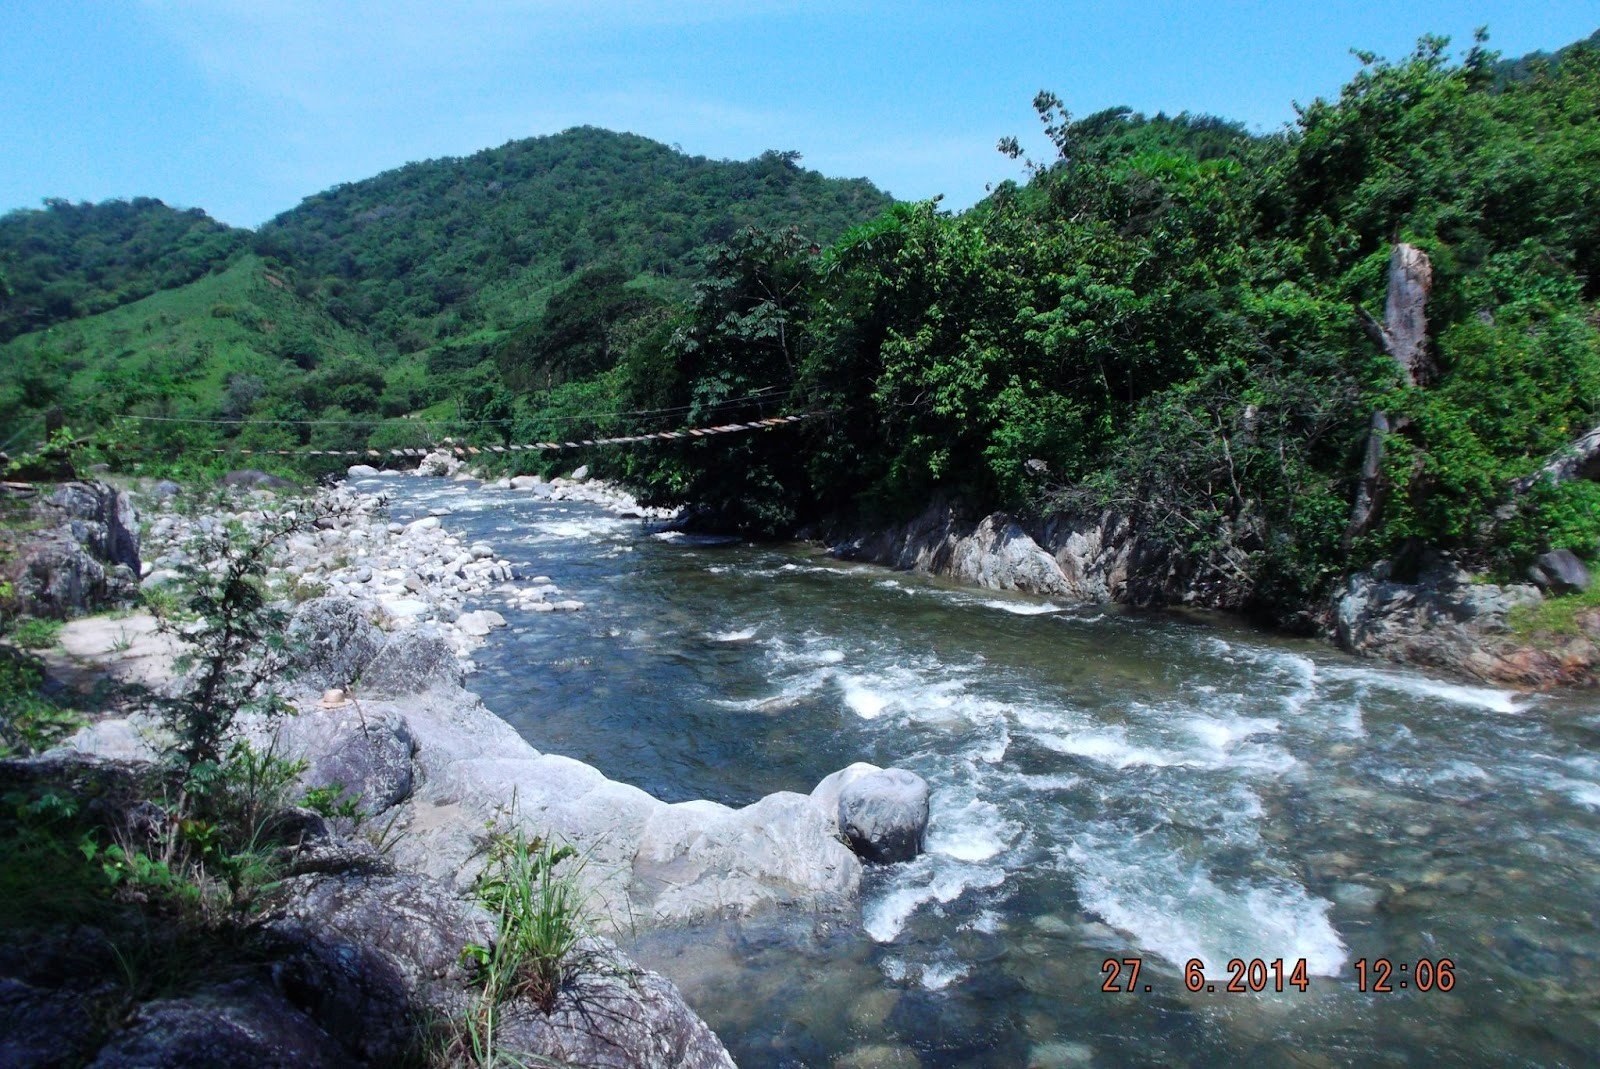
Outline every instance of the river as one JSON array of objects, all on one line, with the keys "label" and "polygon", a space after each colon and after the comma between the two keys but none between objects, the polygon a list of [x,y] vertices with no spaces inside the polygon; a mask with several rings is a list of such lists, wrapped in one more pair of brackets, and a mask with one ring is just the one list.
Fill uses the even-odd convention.
[{"label": "river", "polygon": [[[1273,636],[1218,617],[1061,605],[830,560],[809,547],[738,544],[662,533],[583,504],[536,501],[527,494],[430,480],[384,478],[397,516],[447,506],[446,526],[544,574],[586,607],[579,613],[504,613],[511,626],[492,635],[467,683],[536,747],[580,759],[671,802],[700,797],[740,806],[775,790],[808,791],[823,776],[857,759],[914,769],[933,787],[928,852],[913,863],[867,869],[860,918],[772,917],[634,937],[626,949],[673,978],[746,1069],[769,1066],[1497,1065],[1592,1065],[1600,1050],[1600,703],[1593,695],[1529,696],[1351,659],[1319,642]],[[1305,965],[1305,989],[1227,992],[1231,958]],[[1105,959],[1140,959],[1134,991],[1103,992]],[[1391,993],[1359,990],[1358,960],[1375,984],[1380,957],[1392,963]],[[1453,989],[1416,990],[1443,958],[1452,962]],[[1202,960],[1206,983],[1189,992],[1184,968]]]}]

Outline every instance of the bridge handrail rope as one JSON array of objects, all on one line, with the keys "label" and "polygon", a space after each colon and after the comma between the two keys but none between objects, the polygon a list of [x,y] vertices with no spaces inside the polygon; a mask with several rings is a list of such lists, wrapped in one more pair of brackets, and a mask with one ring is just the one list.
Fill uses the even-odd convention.
[{"label": "bridge handrail rope", "polygon": [[446,443],[427,448],[415,447],[380,449],[337,450],[299,449],[258,450],[217,447],[212,452],[240,455],[311,456],[373,458],[396,457],[420,458],[436,452],[450,453],[459,458],[481,455],[533,451],[555,451],[590,447],[692,439],[714,435],[772,429],[825,415],[822,411],[802,414],[774,417],[747,423],[732,423],[715,426],[656,432],[606,438],[559,442],[539,442],[523,444],[474,446]]}]

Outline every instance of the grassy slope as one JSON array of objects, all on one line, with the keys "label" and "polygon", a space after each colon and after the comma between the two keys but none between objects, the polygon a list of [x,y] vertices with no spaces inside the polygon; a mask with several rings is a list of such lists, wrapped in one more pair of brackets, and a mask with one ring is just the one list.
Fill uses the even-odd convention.
[{"label": "grassy slope", "polygon": [[16,338],[0,348],[0,363],[20,376],[31,371],[65,371],[71,394],[92,404],[170,380],[175,387],[168,403],[150,402],[150,411],[184,415],[213,415],[228,378],[235,373],[248,373],[274,384],[305,374],[291,361],[278,354],[285,338],[292,333],[310,341],[324,360],[341,355],[372,358],[375,350],[366,338],[334,321],[317,302],[296,295],[289,280],[249,255],[222,272],[175,289],[163,291],[121,307]]}]

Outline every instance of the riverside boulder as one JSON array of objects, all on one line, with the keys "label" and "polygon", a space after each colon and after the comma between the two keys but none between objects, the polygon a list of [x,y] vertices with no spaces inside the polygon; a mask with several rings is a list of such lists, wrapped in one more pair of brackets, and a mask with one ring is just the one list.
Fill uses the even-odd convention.
[{"label": "riverside boulder", "polygon": [[361,676],[384,645],[384,636],[371,621],[360,603],[351,598],[338,595],[329,595],[308,600],[295,613],[286,632],[289,648],[289,666],[295,673],[295,683],[318,692],[330,688],[347,688]]},{"label": "riverside boulder", "polygon": [[897,768],[885,769],[860,761],[825,778],[812,790],[809,801],[829,819],[834,830],[859,857],[882,864],[910,860],[920,855],[929,819],[930,793],[926,780],[912,772]]}]

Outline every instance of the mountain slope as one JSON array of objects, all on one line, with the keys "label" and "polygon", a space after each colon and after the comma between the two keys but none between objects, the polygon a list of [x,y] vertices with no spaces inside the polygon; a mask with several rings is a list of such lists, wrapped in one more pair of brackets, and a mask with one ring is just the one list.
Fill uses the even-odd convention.
[{"label": "mountain slope", "polygon": [[288,420],[332,418],[353,420],[352,428],[248,427],[239,444],[251,446],[363,442],[385,412],[398,416],[422,401],[409,387],[416,382],[408,364],[381,369],[366,336],[333,320],[317,300],[297,294],[292,276],[248,254],[224,270],[108,311],[19,337],[0,347],[0,363],[11,371],[0,391],[0,439],[29,432],[39,410],[55,409],[68,424],[79,428],[109,425],[114,416],[141,416],[140,445],[152,449],[210,446],[218,433],[237,431],[235,427],[160,423],[150,417],[220,420],[245,418]]},{"label": "mountain slope", "polygon": [[251,234],[215,221],[199,209],[175,210],[159,200],[141,197],[130,201],[110,200],[97,204],[48,199],[44,210],[15,210],[0,218],[0,341],[70,319],[101,312],[165,289],[181,286],[221,266],[247,246]]},{"label": "mountain slope", "polygon": [[364,321],[411,351],[478,326],[502,331],[522,322],[553,283],[587,266],[610,263],[669,282],[692,278],[702,246],[724,240],[746,225],[798,226],[807,237],[824,243],[886,208],[892,199],[865,180],[833,180],[797,166],[793,154],[770,152],[752,161],[719,161],[690,156],[643,137],[582,126],[556,135],[516,141],[466,157],[416,163],[316,195],[262,227],[257,248],[323,280],[333,313],[350,321]]}]

